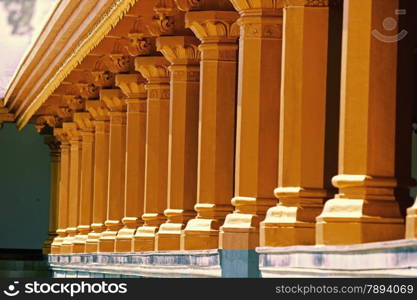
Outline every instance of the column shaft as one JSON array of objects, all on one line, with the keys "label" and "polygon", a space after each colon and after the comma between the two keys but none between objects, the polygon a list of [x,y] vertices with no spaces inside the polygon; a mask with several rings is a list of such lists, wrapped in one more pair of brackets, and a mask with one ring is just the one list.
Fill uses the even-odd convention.
[{"label": "column shaft", "polygon": [[[109,146],[109,129],[108,112],[102,107],[98,110],[93,107],[94,105],[99,108],[98,103],[92,103],[91,108],[88,110],[95,113],[94,127],[95,129],[94,158],[93,206],[92,222],[91,226],[92,232],[88,233],[88,238],[86,242],[86,252],[97,252],[98,250],[99,237],[105,228],[104,223],[106,219],[107,209],[108,188]],[[104,112],[104,116],[98,116],[98,111],[105,111]]]},{"label": "column shaft", "polygon": [[123,217],[124,209],[123,203],[124,199],[125,171],[126,143],[126,116],[125,112],[110,111],[110,126],[109,149],[109,165],[108,188],[107,211],[107,218],[105,222],[106,230],[102,234],[99,241],[99,252],[113,252],[114,250],[117,233],[122,227],[121,221]]},{"label": "column shaft", "polygon": [[86,242],[88,238],[88,235],[91,230],[93,206],[94,176],[94,139],[93,124],[89,119],[90,117],[88,113],[82,113],[84,117],[83,124],[88,122],[90,131],[84,131],[88,128],[84,127],[81,133],[82,139],[82,154],[80,198],[80,209],[79,224],[77,228],[79,232],[74,241],[74,246],[73,251],[76,253],[81,253],[86,252]]},{"label": "column shaft", "polygon": [[141,216],[145,224],[137,229],[134,242],[134,251],[150,251],[155,250],[155,236],[160,224],[165,221],[164,210],[166,209],[167,197],[168,155],[169,121],[169,98],[170,92],[168,67],[168,62],[162,57],[140,57],[135,60],[136,69],[148,80],[146,87],[148,91],[147,111],[146,148],[145,185],[145,199],[144,214]]},{"label": "column shaft", "polygon": [[61,143],[60,147],[61,151],[59,183],[58,206],[58,215],[57,232],[58,236],[54,238],[54,239],[51,245],[51,254],[59,254],[61,250],[61,246],[64,238],[66,235],[66,229],[68,225],[68,205],[69,183],[68,185],[69,176],[70,146],[66,137],[63,133],[62,129],[54,129],[54,135],[58,138]]},{"label": "column shaft", "polygon": [[197,195],[198,129],[199,99],[199,52],[198,47],[199,41],[195,37],[181,36],[161,37],[157,40],[158,48],[171,63],[170,70],[171,77],[170,82],[171,86],[170,109],[169,142],[168,175],[168,199],[167,208],[164,213],[168,220],[161,225],[156,237],[156,250],[179,250],[181,233],[187,221],[195,216],[194,207]]},{"label": "column shaft", "polygon": [[64,130],[66,130],[70,140],[70,170],[69,183],[68,226],[66,230],[67,236],[64,240],[62,245],[61,252],[66,254],[73,253],[73,244],[75,236],[77,233],[77,227],[79,224],[79,209],[81,174],[81,144],[79,132],[75,123],[64,123]]},{"label": "column shaft", "polygon": [[234,177],[235,126],[237,63],[237,46],[238,28],[235,22],[239,16],[236,12],[228,11],[206,11],[202,12],[190,12],[186,14],[186,26],[192,30],[202,43],[199,47],[201,52],[200,97],[198,172],[198,181],[197,202],[195,209],[198,215],[188,222],[181,238],[181,249],[207,249],[218,248],[218,242],[219,228],[222,224],[226,215],[231,212],[232,208],[230,201],[233,195]]},{"label": "column shaft", "polygon": [[329,197],[324,183],[325,153],[325,135],[327,75],[328,21],[329,16],[328,7],[322,6],[317,7],[300,5],[289,2],[285,8],[283,67],[283,75],[280,126],[279,180],[275,194],[279,201],[278,205],[268,210],[267,216],[261,227],[261,246],[280,246],[315,243],[315,217],[321,212],[325,198]]},{"label": "column shaft", "polygon": [[133,250],[133,246],[134,236],[137,228],[142,225],[142,217],[144,209],[145,171],[146,131],[146,102],[147,94],[145,88],[145,81],[140,74],[120,74],[116,76],[116,84],[123,92],[126,96],[127,110],[126,145],[126,171],[124,210],[124,215],[122,222],[124,226],[118,233],[115,247],[116,252],[129,252]]},{"label": "column shaft", "polygon": [[240,27],[239,65],[239,77],[237,115],[235,185],[235,197],[231,200],[235,208],[234,213],[228,215],[220,233],[220,248],[227,249],[253,249],[259,245],[259,222],[264,219],[267,209],[277,203],[273,191],[277,184],[278,168],[278,146],[281,73],[282,37],[282,7],[252,6],[248,9],[246,5],[242,6],[246,1],[235,0],[231,1],[240,12],[238,23]]}]

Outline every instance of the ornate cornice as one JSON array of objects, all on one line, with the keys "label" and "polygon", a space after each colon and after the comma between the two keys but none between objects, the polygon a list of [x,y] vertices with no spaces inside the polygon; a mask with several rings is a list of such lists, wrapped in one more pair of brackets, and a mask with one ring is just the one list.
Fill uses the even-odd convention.
[{"label": "ornate cornice", "polygon": [[238,13],[234,11],[201,11],[197,12],[187,12],[185,21],[186,27],[191,29],[194,33],[203,43],[215,42],[236,42],[239,36],[239,27],[236,22],[239,17]]},{"label": "ornate cornice", "polygon": [[174,0],[178,8],[179,9],[186,12],[193,10],[198,10],[201,8],[204,1],[205,0]]},{"label": "ornate cornice", "polygon": [[43,87],[37,94],[34,100],[26,107],[18,118],[17,124],[19,128],[23,128],[40,107],[49,97],[60,84],[61,84],[71,71],[75,69],[79,64],[101,41],[114,27],[120,20],[138,0],[117,0],[106,13],[102,16],[101,20],[97,23],[91,31],[79,44],[73,53],[69,56],[58,70],[47,81]]},{"label": "ornate cornice", "polygon": [[146,80],[139,74],[120,74],[116,76],[116,86],[120,88],[126,97],[129,98],[146,99],[147,93],[145,88]]},{"label": "ornate cornice", "polygon": [[190,65],[199,65],[201,57],[198,47],[200,43],[198,39],[192,36],[172,36],[168,37],[159,37],[157,40],[157,50],[161,52],[164,56],[171,64]]},{"label": "ornate cornice", "polygon": [[201,10],[199,11],[206,10],[228,10],[233,9],[233,8],[229,0],[174,0],[177,5],[178,9],[185,12],[192,11]]},{"label": "ornate cornice", "polygon": [[120,89],[108,89],[106,90],[101,90],[100,93],[100,101],[102,101],[108,108],[111,112],[125,112],[126,110],[126,103],[124,97],[124,95]]},{"label": "ornate cornice", "polygon": [[94,100],[96,101],[92,100],[86,102],[86,109],[96,121],[105,121],[109,120],[109,111],[107,107],[100,101]]},{"label": "ornate cornice", "polygon": [[147,27],[150,34],[154,36],[169,35],[174,34],[176,23],[175,25],[176,18],[174,17],[178,14],[178,10],[174,0],[158,0],[154,8],[155,15],[154,16],[151,23]]},{"label": "ornate cornice", "polygon": [[[284,2],[285,7],[294,6],[314,7],[328,7],[331,2],[337,2],[340,0],[282,0],[280,1]],[[230,0],[233,1],[237,1],[235,0]]]},{"label": "ornate cornice", "polygon": [[135,60],[135,69],[142,74],[143,77],[146,78],[149,83],[169,82],[169,72],[168,68],[169,64],[168,60],[161,56],[154,56],[150,57],[137,57]]}]

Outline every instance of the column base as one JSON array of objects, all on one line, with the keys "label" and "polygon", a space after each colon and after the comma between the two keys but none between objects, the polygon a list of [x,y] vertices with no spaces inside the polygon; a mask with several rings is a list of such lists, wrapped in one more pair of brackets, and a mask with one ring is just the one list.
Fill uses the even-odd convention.
[{"label": "column base", "polygon": [[139,219],[135,217],[127,217],[123,218],[122,222],[124,226],[118,233],[116,238],[115,249],[116,252],[132,252],[133,250],[133,242],[136,230],[136,229],[140,224]]},{"label": "column base", "polygon": [[416,204],[408,209],[407,211],[406,224],[406,239],[412,239],[417,238],[417,201]]},{"label": "column base", "polygon": [[218,220],[214,219],[193,219],[188,222],[186,227],[183,231],[181,237],[181,250],[196,250],[217,249],[219,245],[219,230],[215,229],[217,227]]},{"label": "column base", "polygon": [[85,253],[86,251],[86,242],[88,238],[88,234],[90,230],[90,226],[88,225],[81,225],[77,227],[77,229],[79,232],[80,233],[76,235],[74,239],[72,253]]},{"label": "column base", "polygon": [[55,237],[51,245],[51,254],[59,254],[61,253],[60,249],[62,245],[63,239],[64,241],[64,236],[58,236],[56,237]]},{"label": "column base", "polygon": [[115,252],[115,244],[116,238],[118,231],[112,230],[107,230],[103,232],[102,232],[99,239],[98,246],[98,252]]},{"label": "column base", "polygon": [[85,250],[86,253],[94,253],[98,252],[98,247],[99,239],[101,235],[101,233],[97,232],[93,232],[88,234],[88,237],[86,241]]},{"label": "column base", "polygon": [[58,235],[54,232],[48,232],[48,237],[45,241],[42,249],[42,253],[45,254],[50,254],[51,252],[51,247],[54,240],[57,236]]},{"label": "column base", "polygon": [[282,247],[298,245],[315,245],[315,223],[302,222],[290,223],[270,223],[262,222],[260,228],[260,247]]},{"label": "column base", "polygon": [[160,226],[159,230],[156,235],[155,244],[155,251],[166,250],[179,250],[181,246],[181,236],[182,230],[184,226],[182,223],[165,223]]},{"label": "column base", "polygon": [[239,250],[243,250],[254,249],[259,246],[259,229],[258,229],[260,217],[256,215],[250,214],[234,213],[228,215],[225,220],[224,225],[220,228],[219,243],[219,248],[222,249]]},{"label": "column base", "polygon": [[224,224],[220,229],[219,244],[219,249],[242,250],[254,249],[259,246],[259,222],[263,219],[268,208],[275,205],[278,199],[274,198],[262,198],[237,196],[233,198],[231,202],[236,209],[233,213],[227,215]]},{"label": "column base", "polygon": [[100,223],[93,223],[91,226],[92,232],[88,233],[88,234],[85,246],[85,252],[88,253],[94,253],[98,252],[99,237],[100,238],[102,233],[105,229],[105,228],[104,224]]},{"label": "column base", "polygon": [[151,226],[145,225],[140,227],[136,230],[136,234],[134,235],[133,246],[133,251],[135,252],[150,251],[155,251],[155,242],[156,234],[158,230],[158,226]]},{"label": "column base", "polygon": [[[260,247],[280,247],[298,245],[315,245],[315,222],[302,221],[302,219],[312,219],[320,213],[321,207],[309,207],[287,206],[278,203],[278,205],[269,209],[265,219],[260,226]],[[310,217],[305,218],[305,214]],[[299,217],[304,214],[303,218]]]},{"label": "column base", "polygon": [[122,227],[121,223],[119,221],[115,220],[107,220],[105,223],[106,229],[107,227],[106,231],[102,232],[99,239],[98,248],[98,252],[115,252],[115,245],[116,239],[118,232]]},{"label": "column base", "polygon": [[73,244],[75,236],[68,236],[64,238],[62,243],[60,247],[60,254],[71,254],[73,249]]},{"label": "column base", "polygon": [[355,199],[335,198],[327,201],[321,215],[317,217],[316,232],[316,243],[320,245],[345,245],[384,241],[401,239],[404,238],[405,230],[404,220],[400,214],[397,201],[372,201],[360,199]]}]

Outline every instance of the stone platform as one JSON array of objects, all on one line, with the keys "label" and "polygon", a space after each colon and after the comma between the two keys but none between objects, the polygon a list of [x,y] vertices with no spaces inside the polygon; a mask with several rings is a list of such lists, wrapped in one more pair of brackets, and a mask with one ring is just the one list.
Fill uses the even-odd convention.
[{"label": "stone platform", "polygon": [[417,277],[417,239],[342,246],[299,246],[275,248],[259,248],[250,251],[234,250],[175,251],[131,253],[105,253],[58,255],[49,255],[49,263],[55,277],[101,278],[106,277],[157,277],[176,278],[180,277],[189,278],[252,277]]}]

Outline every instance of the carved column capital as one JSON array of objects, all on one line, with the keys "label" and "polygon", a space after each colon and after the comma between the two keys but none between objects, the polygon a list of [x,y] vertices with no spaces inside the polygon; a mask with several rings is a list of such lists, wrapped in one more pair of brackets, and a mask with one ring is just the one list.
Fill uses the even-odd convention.
[{"label": "carved column capital", "polygon": [[146,91],[145,87],[146,81],[141,75],[136,73],[137,74],[118,74],[116,77],[116,86],[119,87],[127,98],[133,98],[146,99]]},{"label": "carved column capital", "polygon": [[126,110],[126,105],[123,93],[120,89],[106,89],[100,91],[100,101],[102,101],[108,108],[111,112],[125,112]]},{"label": "carved column capital", "polygon": [[135,69],[142,74],[142,76],[149,82],[147,83],[152,83],[169,82],[169,71],[168,69],[169,63],[164,57],[160,56],[153,56],[151,57],[137,57],[135,60]]},{"label": "carved column capital", "polygon": [[186,14],[186,27],[191,29],[198,38],[204,43],[218,43],[222,42],[235,43],[239,36],[239,29],[236,22],[239,16],[238,12],[232,11],[201,11],[197,12],[190,12]]},{"label": "carved column capital", "polygon": [[41,133],[43,129],[47,126],[51,127],[52,128],[57,126],[59,122],[58,118],[56,116],[52,115],[41,115],[36,119],[35,124],[36,131],[39,133]]},{"label": "carved column capital", "polygon": [[198,39],[192,36],[167,36],[165,37],[159,37],[157,40],[157,50],[162,53],[167,60],[173,65],[199,65],[201,56],[198,47],[200,43]]},{"label": "carved column capital", "polygon": [[93,118],[97,121],[105,121],[109,120],[109,111],[107,107],[100,101],[96,101],[92,100],[93,101],[87,101],[86,104],[86,108]]},{"label": "carved column capital", "polygon": [[86,112],[81,112],[79,113],[75,113],[74,116],[74,121],[81,130],[81,131],[86,132],[93,132],[94,130],[94,126],[92,117],[90,113]]},{"label": "carved column capital", "polygon": [[61,145],[61,149],[65,148],[63,147],[69,145],[69,138],[67,134],[63,129],[64,128],[54,128],[53,133],[53,134],[58,141],[59,141]]},{"label": "carved column capital", "polygon": [[67,135],[70,143],[72,144],[80,141],[81,135],[80,137],[80,132],[75,122],[64,122],[63,125],[63,130]]},{"label": "carved column capital", "polygon": [[239,37],[239,28],[237,21],[239,14],[234,11],[203,11],[201,12],[190,12],[186,14],[186,27],[191,29],[200,40],[202,43],[199,47],[201,54],[202,60],[231,61],[237,61],[238,49],[237,41]]}]

